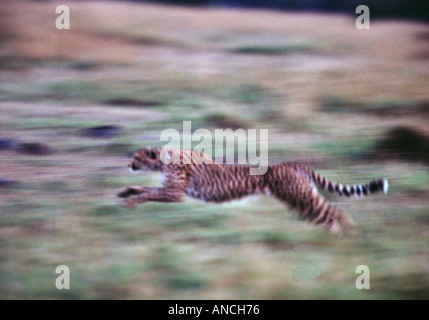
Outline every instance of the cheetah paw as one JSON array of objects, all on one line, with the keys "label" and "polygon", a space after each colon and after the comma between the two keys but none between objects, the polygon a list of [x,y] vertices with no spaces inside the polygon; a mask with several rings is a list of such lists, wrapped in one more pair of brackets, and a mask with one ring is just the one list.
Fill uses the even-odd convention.
[{"label": "cheetah paw", "polygon": [[138,204],[137,199],[134,197],[126,197],[128,198],[124,198],[121,204],[121,206],[129,209],[134,209]]},{"label": "cheetah paw", "polygon": [[125,188],[124,188],[117,193],[117,196],[122,198],[126,198],[133,195],[138,195],[140,192],[140,188],[138,187],[127,187]]}]

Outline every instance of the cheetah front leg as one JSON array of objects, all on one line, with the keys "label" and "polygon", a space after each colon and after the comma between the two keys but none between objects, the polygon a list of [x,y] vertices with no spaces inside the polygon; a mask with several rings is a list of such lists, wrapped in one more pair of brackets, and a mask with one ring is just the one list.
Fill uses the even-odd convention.
[{"label": "cheetah front leg", "polygon": [[137,195],[145,191],[143,189],[148,187],[134,186],[129,186],[131,187],[126,187],[121,190],[117,193],[117,196],[121,198],[126,198],[133,195]]},{"label": "cheetah front leg", "polygon": [[182,200],[184,193],[182,190],[176,188],[158,187],[146,187],[142,186],[140,187],[129,187],[122,191],[118,193],[118,196],[124,198],[123,205],[127,207],[134,207],[139,204],[149,201],[166,202],[179,202]]},{"label": "cheetah front leg", "polygon": [[126,198],[130,196],[137,195],[143,192],[144,188],[146,188],[147,187],[134,186],[132,187],[128,187],[121,189],[122,190],[118,192],[117,195],[120,198]]}]

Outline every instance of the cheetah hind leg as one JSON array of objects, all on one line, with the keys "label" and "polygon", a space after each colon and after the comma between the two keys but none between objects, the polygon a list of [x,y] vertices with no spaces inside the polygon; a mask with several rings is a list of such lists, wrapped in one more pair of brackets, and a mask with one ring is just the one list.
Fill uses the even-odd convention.
[{"label": "cheetah hind leg", "polygon": [[303,193],[298,197],[291,197],[287,195],[277,196],[282,202],[285,202],[294,209],[298,211],[300,218],[321,226],[330,233],[335,235],[343,233],[350,233],[355,230],[355,223],[347,214],[337,207],[326,200],[313,189],[310,189]]},{"label": "cheetah hind leg", "polygon": [[351,234],[355,234],[357,230],[356,225],[352,218],[350,217],[345,213],[341,210],[337,208],[335,208],[337,211],[334,217],[333,216],[329,222],[325,225],[324,226],[330,234],[336,235],[344,233]]},{"label": "cheetah hind leg", "polygon": [[315,204],[304,210],[300,210],[300,213],[304,215],[304,218],[309,220],[317,225],[320,225],[331,234],[336,235],[340,234],[345,233],[349,234],[355,232],[355,223],[352,218],[348,216],[345,212],[333,204],[324,199],[322,196],[318,195],[314,202]]}]

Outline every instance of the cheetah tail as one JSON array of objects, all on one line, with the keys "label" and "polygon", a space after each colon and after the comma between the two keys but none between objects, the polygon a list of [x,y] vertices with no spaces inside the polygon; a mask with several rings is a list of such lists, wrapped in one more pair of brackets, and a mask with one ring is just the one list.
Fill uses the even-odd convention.
[{"label": "cheetah tail", "polygon": [[381,191],[386,194],[388,190],[388,183],[387,179],[382,179],[374,180],[366,184],[348,185],[344,185],[340,184],[330,181],[324,177],[314,172],[311,172],[311,177],[315,184],[327,191],[337,194],[337,195],[350,197],[351,196],[357,196],[355,197],[365,196]]}]

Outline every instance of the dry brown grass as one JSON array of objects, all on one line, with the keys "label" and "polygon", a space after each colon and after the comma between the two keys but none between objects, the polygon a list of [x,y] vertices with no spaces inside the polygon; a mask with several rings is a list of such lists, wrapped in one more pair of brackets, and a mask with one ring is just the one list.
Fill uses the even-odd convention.
[{"label": "dry brown grass", "polygon": [[[55,30],[55,8],[60,2],[2,2],[0,9],[1,22],[9,27],[0,49],[0,137],[14,138],[21,143],[41,142],[53,149],[50,155],[40,156],[24,154],[15,149],[0,151],[0,177],[17,182],[0,189],[0,298],[118,298],[165,299],[198,298],[208,299],[369,298],[427,298],[429,293],[427,238],[429,234],[427,166],[422,163],[388,158],[385,153],[375,160],[366,154],[394,128],[405,126],[428,136],[427,113],[429,70],[427,60],[419,58],[429,51],[426,24],[398,21],[372,21],[370,31],[357,31],[353,16],[230,9],[206,9],[105,2],[67,2],[71,10],[71,30]],[[332,198],[356,220],[361,232],[354,237],[333,238],[311,225],[297,220],[289,210],[270,198],[260,197],[218,206],[200,203],[189,199],[181,204],[145,204],[133,212],[119,208],[115,194],[120,187],[137,184],[160,185],[158,175],[129,175],[126,166],[129,152],[146,145],[160,145],[159,134],[165,128],[181,128],[183,120],[192,120],[192,127],[237,126],[269,129],[270,161],[302,160],[335,181],[355,183],[386,176],[392,184],[388,196],[370,197],[363,201]],[[68,264],[72,271],[72,290],[63,293],[54,288],[54,269],[59,264]],[[119,137],[95,139],[82,135],[83,129],[98,125],[115,125],[121,128]],[[366,263],[371,269],[371,291],[363,292],[355,288],[355,266]]]}]

